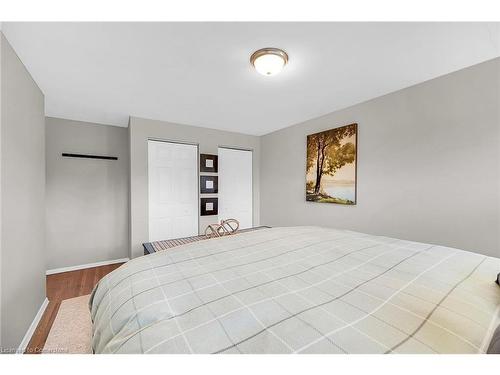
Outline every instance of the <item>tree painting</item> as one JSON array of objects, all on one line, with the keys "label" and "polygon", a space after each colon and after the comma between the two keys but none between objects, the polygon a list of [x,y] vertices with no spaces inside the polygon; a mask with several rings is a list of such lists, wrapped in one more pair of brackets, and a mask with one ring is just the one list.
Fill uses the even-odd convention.
[{"label": "tree painting", "polygon": [[307,136],[307,159],[306,182],[306,200],[311,201],[325,203],[335,203],[353,205],[356,203],[356,158],[357,124],[349,125],[313,134]]}]

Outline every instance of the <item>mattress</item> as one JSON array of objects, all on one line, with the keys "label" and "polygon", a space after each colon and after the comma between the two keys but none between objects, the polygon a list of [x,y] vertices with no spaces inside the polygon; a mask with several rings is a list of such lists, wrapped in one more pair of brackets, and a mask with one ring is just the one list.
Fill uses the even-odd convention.
[{"label": "mattress", "polygon": [[102,279],[92,293],[90,305],[93,328],[92,346],[94,353],[485,353],[492,335],[498,323],[500,289],[494,281],[500,267],[500,259],[452,248],[340,230],[316,227],[287,227],[267,229],[187,244],[171,249],[131,260]]}]

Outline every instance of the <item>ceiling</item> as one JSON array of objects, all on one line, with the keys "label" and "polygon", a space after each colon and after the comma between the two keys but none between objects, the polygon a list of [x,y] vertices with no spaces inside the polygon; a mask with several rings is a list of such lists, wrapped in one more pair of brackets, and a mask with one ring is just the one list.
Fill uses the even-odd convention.
[{"label": "ceiling", "polygon": [[[129,116],[135,116],[257,135],[264,134],[484,61],[500,56],[500,23],[4,23],[2,30],[44,93],[47,116],[123,126],[127,126]],[[290,61],[281,74],[270,77],[259,75],[249,64],[250,54],[261,47],[280,47],[289,54]]]}]

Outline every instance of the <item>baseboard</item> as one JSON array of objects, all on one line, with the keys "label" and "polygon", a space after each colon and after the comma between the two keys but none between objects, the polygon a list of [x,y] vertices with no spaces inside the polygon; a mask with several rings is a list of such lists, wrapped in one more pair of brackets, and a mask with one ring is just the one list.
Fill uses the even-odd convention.
[{"label": "baseboard", "polygon": [[119,259],[104,261],[93,263],[79,265],[67,267],[58,268],[49,270],[46,271],[46,275],[50,275],[60,273],[78,270],[95,267],[113,264],[126,262],[130,260],[129,258],[123,258]]},{"label": "baseboard", "polygon": [[45,298],[42,304],[30,326],[28,329],[19,346],[16,353],[18,354],[22,354],[25,352],[28,345],[41,319],[49,302],[47,298]]}]

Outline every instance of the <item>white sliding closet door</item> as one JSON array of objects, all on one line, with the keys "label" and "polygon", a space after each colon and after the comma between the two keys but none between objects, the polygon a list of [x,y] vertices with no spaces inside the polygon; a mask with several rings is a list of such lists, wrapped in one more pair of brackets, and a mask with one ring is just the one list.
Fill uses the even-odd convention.
[{"label": "white sliding closet door", "polygon": [[198,229],[198,146],[192,145],[149,140],[148,145],[149,206],[149,240],[153,241],[197,235]]},{"label": "white sliding closet door", "polygon": [[218,220],[232,218],[237,219],[240,223],[240,228],[248,228],[252,227],[253,221],[252,166],[252,151],[240,150],[225,148],[218,148],[218,157],[219,179],[218,181],[219,211]]}]

